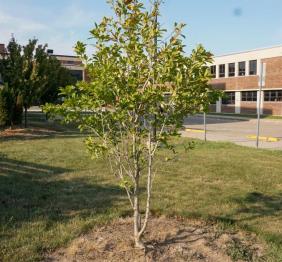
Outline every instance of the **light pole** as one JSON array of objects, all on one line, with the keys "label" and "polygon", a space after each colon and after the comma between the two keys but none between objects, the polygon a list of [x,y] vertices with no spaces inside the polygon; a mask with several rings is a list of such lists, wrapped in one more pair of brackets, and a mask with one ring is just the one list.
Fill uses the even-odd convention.
[{"label": "light pole", "polygon": [[256,143],[256,148],[259,148],[259,144],[260,128],[261,111],[262,95],[262,89],[264,85],[265,87],[265,81],[266,65],[265,63],[261,63],[260,68],[260,73],[259,86],[257,110],[257,126]]},{"label": "light pole", "polygon": [[204,115],[204,140],[206,143],[207,139],[207,116],[206,118],[207,115],[205,111],[203,117]]}]

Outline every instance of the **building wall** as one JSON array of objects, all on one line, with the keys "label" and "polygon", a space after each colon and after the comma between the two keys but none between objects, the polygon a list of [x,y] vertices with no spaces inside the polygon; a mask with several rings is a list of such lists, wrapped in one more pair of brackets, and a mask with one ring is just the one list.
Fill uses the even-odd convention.
[{"label": "building wall", "polygon": [[256,114],[257,112],[257,102],[253,102],[241,101],[241,113],[244,114]]},{"label": "building wall", "polygon": [[247,76],[245,77],[239,77],[225,78],[213,79],[211,82],[212,86],[216,88],[222,90],[234,91],[235,90],[257,89],[258,87],[259,76]]},{"label": "building wall", "polygon": [[235,113],[235,105],[222,105],[221,108],[221,112],[224,113]]},{"label": "building wall", "polygon": [[278,88],[282,88],[282,56],[278,57],[276,57],[272,58],[264,59],[261,61],[266,63],[266,74],[265,87],[268,88],[273,89]]},{"label": "building wall", "polygon": [[[265,82],[262,91],[267,90],[282,90],[282,46],[277,46],[279,47],[268,48],[231,54],[223,56],[215,57],[213,65],[216,65],[216,78],[211,80],[211,84],[214,88],[229,92],[234,92],[241,97],[242,91],[259,91],[259,77],[261,70],[261,63],[266,63]],[[282,101],[273,102],[266,101],[265,102],[262,95],[262,102],[261,106],[263,114],[282,115]],[[236,111],[245,114],[257,114],[258,102],[241,101],[236,101]],[[216,111],[226,113],[234,113],[235,109],[235,106],[231,104],[225,105],[220,104],[220,109],[217,105]],[[256,60],[257,62],[257,75],[249,75],[249,61]],[[228,77],[228,63],[235,63],[235,77]],[[246,62],[246,72],[245,76],[239,76],[239,62]],[[225,77],[221,78],[219,76],[219,65],[225,64]]]},{"label": "building wall", "polygon": [[263,107],[263,114],[268,115],[282,115],[282,102],[264,102]]},{"label": "building wall", "polygon": [[76,56],[55,55],[53,53],[52,56],[54,56],[60,61],[62,66],[70,70],[73,76],[77,78],[77,80],[85,80],[85,69],[83,64],[80,58]]},{"label": "building wall", "polygon": [[7,51],[5,45],[0,43],[0,59],[4,57],[7,53]]}]

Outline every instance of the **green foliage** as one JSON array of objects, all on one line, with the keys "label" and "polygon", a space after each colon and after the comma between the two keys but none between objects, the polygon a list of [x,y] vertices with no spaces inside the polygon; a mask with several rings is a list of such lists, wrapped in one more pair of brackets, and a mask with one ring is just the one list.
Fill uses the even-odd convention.
[{"label": "green foliage", "polygon": [[7,117],[8,117],[7,122],[8,125],[12,126],[12,125],[21,123],[22,109],[22,101],[20,91],[22,80],[22,73],[23,61],[21,55],[22,49],[20,45],[16,42],[13,38],[9,43],[7,47],[7,52],[8,50],[9,55],[0,60],[0,69],[3,80],[5,84],[4,96],[6,101],[4,103],[7,107],[4,111],[8,112]]},{"label": "green foliage", "polygon": [[40,98],[39,100],[40,104],[50,103],[54,103],[58,102],[59,98],[60,88],[65,86],[75,84],[77,80],[73,77],[72,77],[69,70],[61,66],[61,63],[56,58],[51,56],[48,59],[47,67],[46,72],[46,76],[48,77],[48,81],[44,87],[41,91]]},{"label": "green foliage", "polygon": [[7,102],[5,93],[3,88],[3,90],[0,89],[0,126],[5,126],[8,120],[8,113],[9,113],[7,109]]},{"label": "green foliage", "polygon": [[[165,30],[155,26],[155,15],[159,12],[158,5],[150,12],[145,10],[143,4],[137,0],[127,6],[123,1],[112,1],[112,7],[114,11],[114,17],[106,17],[90,31],[92,37],[95,41],[95,53],[90,58],[86,54],[86,44],[78,42],[76,46],[76,52],[86,61],[90,79],[89,83],[82,83],[62,89],[62,95],[65,101],[62,105],[55,107],[49,104],[45,109],[56,114],[62,114],[67,122],[74,122],[80,125],[81,129],[91,131],[96,136],[101,138],[101,144],[93,141],[92,146],[96,148],[93,152],[102,149],[104,152],[105,146],[110,151],[111,147],[121,142],[121,134],[127,139],[135,135],[145,140],[153,126],[160,130],[164,126],[170,126],[170,129],[163,130],[157,140],[167,144],[169,136],[177,134],[177,130],[181,125],[184,116],[205,110],[216,95],[209,86],[210,74],[207,64],[212,60],[211,53],[207,52],[201,45],[194,49],[189,57],[185,55],[181,34],[184,24],[175,24],[175,28],[171,38],[156,50],[154,38],[162,39]],[[170,94],[169,103],[166,99],[165,92]],[[91,145],[88,140],[87,146]]]},{"label": "green foliage", "polygon": [[7,104],[5,111],[9,111],[7,124],[11,125],[16,124],[20,124],[22,119],[23,107],[25,108],[25,113],[28,108],[34,104],[49,102],[58,102],[59,87],[63,87],[67,85],[75,83],[75,82],[68,69],[63,68],[58,60],[54,57],[49,56],[46,51],[46,45],[37,45],[37,40],[29,40],[28,44],[22,47],[13,38],[7,46],[8,54],[0,62],[0,68],[4,83],[7,85],[6,95],[9,94],[9,103],[2,102],[2,105]]},{"label": "green foliage", "polygon": [[[15,99],[13,96],[10,89],[9,89],[6,84],[2,90],[0,90],[0,126],[12,125],[11,124],[11,120],[13,124],[21,124],[22,118],[23,109],[22,108],[22,101],[21,96],[17,96]],[[13,100],[16,99],[16,101]]]}]

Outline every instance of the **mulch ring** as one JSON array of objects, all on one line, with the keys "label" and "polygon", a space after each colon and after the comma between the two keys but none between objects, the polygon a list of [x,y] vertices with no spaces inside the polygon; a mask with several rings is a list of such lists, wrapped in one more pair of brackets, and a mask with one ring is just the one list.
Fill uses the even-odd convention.
[{"label": "mulch ring", "polygon": [[90,232],[72,241],[68,247],[60,249],[46,256],[44,262],[76,262],[99,261],[137,261],[192,261],[226,262],[233,261],[255,261],[263,259],[264,245],[258,242],[257,238],[252,234],[239,231],[225,230],[218,225],[197,220],[189,220],[162,217],[158,218],[153,218],[150,222],[145,236],[147,248],[146,251],[135,249],[132,237],[133,228],[132,219],[128,218],[124,219],[119,219],[104,226],[95,228]]}]

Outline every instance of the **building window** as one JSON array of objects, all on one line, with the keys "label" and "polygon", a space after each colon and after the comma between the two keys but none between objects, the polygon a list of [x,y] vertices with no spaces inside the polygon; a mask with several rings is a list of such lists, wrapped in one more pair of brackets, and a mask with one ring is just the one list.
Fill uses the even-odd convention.
[{"label": "building window", "polygon": [[229,72],[228,73],[229,77],[234,77],[235,75],[235,63],[229,63],[228,70]]},{"label": "building window", "polygon": [[257,60],[252,60],[250,61],[249,62],[249,75],[257,75]]},{"label": "building window", "polygon": [[216,65],[214,65],[210,67],[212,78],[216,78]]},{"label": "building window", "polygon": [[220,78],[225,77],[225,64],[221,64],[220,66],[219,64],[219,77],[222,77]]},{"label": "building window", "polygon": [[244,62],[239,62],[239,76],[245,76],[246,70],[246,63]]},{"label": "building window", "polygon": [[264,101],[271,101],[278,102],[282,101],[282,90],[272,90],[270,91],[264,91]]},{"label": "building window", "polygon": [[222,99],[222,104],[235,104],[235,92],[225,92],[225,93]]},{"label": "building window", "polygon": [[243,92],[242,93],[242,101],[249,101],[253,102],[257,101],[257,91],[245,91]]},{"label": "building window", "polygon": [[78,81],[82,81],[83,79],[83,71],[81,70],[70,70],[70,74]]}]

